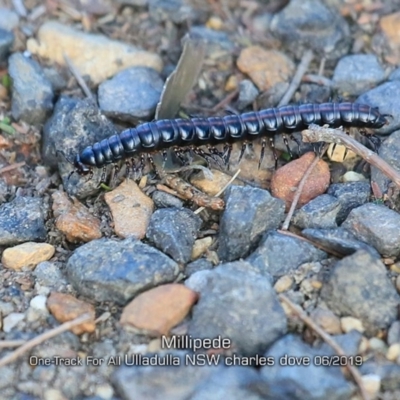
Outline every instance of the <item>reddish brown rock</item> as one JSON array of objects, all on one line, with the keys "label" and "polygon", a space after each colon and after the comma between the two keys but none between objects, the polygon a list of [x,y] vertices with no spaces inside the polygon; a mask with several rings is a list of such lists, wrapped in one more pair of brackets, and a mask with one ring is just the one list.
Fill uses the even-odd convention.
[{"label": "reddish brown rock", "polygon": [[61,191],[57,191],[52,194],[53,203],[52,207],[56,221],[56,226],[66,237],[69,242],[77,242],[81,241],[88,242],[92,240],[101,238],[102,234],[100,228],[100,220],[93,216],[85,206],[76,199],[74,199],[72,203],[67,194]]},{"label": "reddish brown rock", "polygon": [[83,323],[72,328],[72,332],[78,335],[86,332],[91,333],[95,331],[95,311],[94,306],[81,300],[77,299],[71,295],[57,292],[52,292],[47,300],[47,307],[56,320],[62,323],[72,320],[84,314],[90,314],[91,319]]},{"label": "reddish brown rock", "polygon": [[21,244],[4,250],[1,261],[4,267],[15,270],[19,270],[25,267],[33,269],[41,262],[49,260],[54,254],[55,250],[54,246],[46,243],[41,243],[28,242]]},{"label": "reddish brown rock", "polygon": [[[298,186],[306,171],[315,158],[315,154],[312,152],[308,152],[298,159],[290,162],[276,171],[271,180],[271,191],[274,196],[285,201],[287,212],[292,202]],[[299,208],[306,204],[311,200],[325,192],[329,185],[330,181],[330,175],[329,166],[324,160],[319,160],[319,161],[312,171],[304,185],[297,207]]]},{"label": "reddish brown rock", "polygon": [[384,51],[384,57],[387,62],[398,65],[400,62],[400,12],[396,12],[391,14],[386,15],[381,18],[379,24],[381,32],[377,34],[374,39],[375,43],[375,47],[379,48],[379,51]]},{"label": "reddish brown rock", "polygon": [[287,82],[291,77],[294,72],[294,63],[284,54],[275,50],[265,50],[264,48],[257,46],[251,46],[242,50],[237,62],[237,65],[240,70],[248,75],[261,91],[266,91],[276,84],[282,82]]},{"label": "reddish brown rock", "polygon": [[113,191],[106,193],[105,200],[111,211],[113,217],[115,233],[122,238],[133,237],[137,239],[143,239],[146,233],[149,222],[154,209],[154,203],[152,199],[143,193],[139,187],[134,181],[127,179]]},{"label": "reddish brown rock", "polygon": [[181,284],[166,284],[152,289],[139,295],[124,308],[120,321],[122,325],[130,325],[136,328],[144,330],[149,333],[156,336],[167,335],[172,328],[184,319],[198,298],[198,294]]}]

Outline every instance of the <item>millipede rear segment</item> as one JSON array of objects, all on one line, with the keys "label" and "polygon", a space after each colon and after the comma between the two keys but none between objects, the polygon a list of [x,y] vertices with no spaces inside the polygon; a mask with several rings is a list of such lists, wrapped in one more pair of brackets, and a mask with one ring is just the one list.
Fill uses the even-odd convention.
[{"label": "millipede rear segment", "polygon": [[[74,157],[73,163],[76,171],[80,174],[89,174],[93,167],[100,168],[123,159],[136,161],[134,168],[138,171],[142,169],[147,157],[152,164],[152,154],[162,152],[165,156],[168,149],[173,149],[179,157],[186,152],[193,152],[203,157],[222,157],[225,162],[229,161],[232,142],[243,141],[242,155],[247,143],[261,137],[262,143],[261,163],[267,138],[271,141],[272,146],[274,136],[280,134],[288,134],[305,129],[311,124],[326,125],[333,127],[354,127],[378,129],[387,123],[386,116],[380,113],[377,108],[373,108],[368,105],[348,102],[330,102],[319,104],[289,105],[276,108],[271,108],[242,114],[217,117],[182,119],[167,119],[140,124],[135,128],[126,129],[119,134],[110,137],[85,148],[82,152]],[[224,152],[219,152],[214,146],[220,144],[225,144]],[[200,148],[206,144],[210,153],[206,153]]]}]

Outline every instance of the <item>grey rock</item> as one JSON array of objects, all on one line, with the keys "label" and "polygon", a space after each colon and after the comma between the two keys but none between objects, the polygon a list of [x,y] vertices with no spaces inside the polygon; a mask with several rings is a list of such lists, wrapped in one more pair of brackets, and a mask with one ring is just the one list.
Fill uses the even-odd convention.
[{"label": "grey rock", "polygon": [[192,20],[196,15],[195,10],[188,3],[181,0],[149,0],[149,14],[155,21],[160,22],[171,21],[177,24]]},{"label": "grey rock", "polygon": [[351,316],[358,318],[362,321],[367,333],[373,335],[380,329],[386,329],[397,319],[397,308],[400,302],[400,298],[386,273],[386,269],[380,259],[375,258],[365,251],[360,250],[336,263],[322,289],[321,294],[322,299],[326,302],[329,308],[338,315]]},{"label": "grey rock", "polygon": [[12,31],[18,24],[19,23],[19,19],[18,14],[13,11],[6,8],[1,7],[0,10],[0,28],[8,31]]},{"label": "grey rock", "polygon": [[397,68],[389,75],[388,80],[391,81],[396,80],[400,80],[400,68]]},{"label": "grey rock", "polygon": [[112,376],[112,380],[118,392],[123,400],[187,400],[194,392],[196,387],[210,376],[216,373],[223,366],[211,366],[205,367],[190,364],[185,362],[185,358],[188,353],[181,351],[176,351],[167,355],[163,353],[159,354],[159,357],[179,357],[180,362],[179,366],[170,365],[166,366],[160,365],[144,367],[140,365],[119,367]]},{"label": "grey rock", "polygon": [[236,106],[238,110],[242,110],[254,102],[259,93],[258,89],[256,87],[251,80],[247,79],[243,79],[239,84],[239,97]]},{"label": "grey rock", "polygon": [[176,197],[170,194],[163,191],[155,191],[152,196],[152,198],[157,208],[163,208],[172,207],[179,208],[183,206],[183,201]]},{"label": "grey rock", "polygon": [[386,82],[368,91],[357,98],[356,102],[369,105],[372,107],[378,107],[380,112],[383,114],[388,114],[392,116],[388,119],[388,123],[379,129],[375,130],[376,133],[386,135],[396,130],[400,129],[400,80]]},{"label": "grey rock", "polygon": [[[339,367],[327,366],[318,366],[313,363],[316,356],[327,356],[323,351],[314,348],[305,343],[298,337],[290,334],[275,342],[264,356],[269,357],[274,357],[276,363],[272,366],[267,366],[260,368],[261,375],[266,384],[266,391],[271,399],[294,400],[323,400],[327,399],[334,400],[346,400],[352,397],[355,389],[353,385],[345,379]],[[294,360],[298,359],[309,360],[309,365],[281,365],[290,358]]]},{"label": "grey rock", "polygon": [[330,9],[320,1],[314,0],[292,0],[284,9],[275,15],[271,22],[271,30],[273,34],[283,41],[286,46],[300,59],[306,49],[312,49],[320,54],[324,54],[329,58],[336,58],[347,53],[350,45],[349,28],[348,24],[337,12]]},{"label": "grey rock", "polygon": [[66,80],[59,70],[55,69],[57,68],[47,67],[49,68],[44,68],[43,71],[46,77],[50,82],[52,86],[54,91],[60,91],[66,87],[68,82]]},{"label": "grey rock", "polygon": [[199,271],[210,270],[213,268],[213,264],[209,261],[203,258],[194,261],[188,264],[187,265],[185,269],[185,275],[188,277]]},{"label": "grey rock", "polygon": [[379,360],[375,361],[371,360],[364,363],[360,368],[360,373],[363,375],[374,374],[378,375],[381,379],[381,386],[382,390],[387,391],[391,391],[400,389],[400,365],[393,363],[388,362],[384,360]]},{"label": "grey rock", "polygon": [[14,53],[9,59],[9,73],[12,79],[12,102],[11,109],[12,115],[15,120],[21,119],[30,124],[39,124],[44,122],[53,108],[53,99],[54,95],[51,83],[49,82],[39,64],[35,61],[26,57],[21,53]]},{"label": "grey rock", "polygon": [[262,233],[270,229],[276,229],[283,219],[284,213],[284,202],[271,196],[268,191],[247,186],[243,187],[231,185],[225,193],[225,210],[221,218],[219,238],[220,242],[218,252],[220,259],[224,261],[232,261],[248,255],[252,248],[256,246],[261,237]]},{"label": "grey rock", "polygon": [[336,218],[340,208],[340,203],[338,199],[328,194],[324,194],[317,197],[299,209],[294,215],[293,224],[301,228],[333,228],[337,226],[336,222]]},{"label": "grey rock", "polygon": [[262,273],[266,272],[272,275],[274,278],[278,278],[298,268],[300,265],[308,262],[319,261],[327,257],[326,253],[307,242],[306,241],[272,231],[266,233],[259,246],[246,260]]},{"label": "grey rock", "polygon": [[205,58],[207,59],[207,63],[218,60],[219,61],[224,60],[231,61],[233,56],[233,52],[235,47],[233,43],[225,32],[213,30],[204,26],[194,26],[190,28],[189,33],[191,36],[194,35],[194,37],[200,38],[204,41],[206,45],[205,54]]},{"label": "grey rock", "polygon": [[[395,169],[400,171],[400,160],[399,156],[400,148],[400,130],[394,132],[387,138],[383,142],[380,147],[378,151],[379,156]],[[375,182],[379,187],[382,193],[387,193],[389,185],[391,181],[382,171],[374,166],[371,166],[371,180]]]},{"label": "grey rock", "polygon": [[17,197],[12,201],[4,204],[0,206],[0,245],[9,246],[29,241],[45,241],[47,233],[42,208],[42,199],[38,198],[22,197]]},{"label": "grey rock", "polygon": [[369,200],[371,189],[369,182],[360,182],[352,182],[332,184],[328,189],[327,193],[335,197],[339,200],[341,206],[336,218],[336,220],[339,225],[345,220],[352,209],[360,206],[364,204]]},{"label": "grey rock", "polygon": [[228,366],[230,367],[220,369],[216,373],[212,375],[197,388],[194,394],[190,398],[190,400],[223,400],[227,399],[232,400],[261,400],[266,398],[256,392],[257,388],[261,384],[261,379],[258,373],[255,369],[249,368],[242,366]]},{"label": "grey rock", "polygon": [[190,259],[193,245],[202,222],[200,217],[187,208],[166,208],[157,210],[152,215],[146,234],[147,238],[151,241],[161,250],[173,258],[178,263],[186,264]]},{"label": "grey rock", "polygon": [[137,124],[139,120],[152,118],[162,91],[164,83],[157,71],[147,67],[133,67],[123,70],[112,78],[100,84],[98,91],[99,106],[105,115],[132,123]]},{"label": "grey rock", "polygon": [[13,33],[8,31],[1,28],[0,29],[0,63],[5,63],[9,54],[11,46],[13,45],[14,39],[14,35]]},{"label": "grey rock", "polygon": [[67,283],[60,269],[60,266],[53,262],[46,261],[38,264],[34,270],[33,269],[33,274],[36,278],[39,283],[43,286],[47,286],[57,288],[63,285],[66,285]]},{"label": "grey rock", "polygon": [[400,320],[399,322],[398,320],[393,322],[388,331],[387,339],[388,345],[391,345],[395,343],[400,343]]},{"label": "grey rock", "polygon": [[357,239],[352,233],[345,229],[341,228],[337,228],[333,229],[306,229],[301,232],[303,236],[327,248],[345,255],[350,255],[359,250],[364,250],[369,252],[373,257],[379,258],[380,256],[375,248]]},{"label": "grey rock", "polygon": [[[117,133],[113,124],[106,118],[101,113],[96,105],[88,99],[82,100],[62,96],[57,102],[52,116],[45,125],[43,130],[42,157],[46,164],[52,167],[59,167],[65,189],[69,194],[78,198],[84,198],[98,191],[98,183],[102,170],[95,167],[93,179],[89,179],[76,173],[70,176],[70,174],[73,168],[65,157],[71,159],[86,147]],[[64,156],[56,153],[57,150],[62,151]]]},{"label": "grey rock", "polygon": [[374,247],[381,255],[388,256],[397,256],[400,252],[400,215],[396,212],[390,209],[385,206],[371,203],[368,203],[352,210],[347,218],[342,225],[343,228],[347,229],[356,236],[357,239],[366,243]]},{"label": "grey rock", "polygon": [[372,54],[355,54],[346,56],[339,60],[334,72],[333,79],[333,83],[340,94],[353,95],[359,95],[368,90],[374,87],[385,79],[385,73],[376,56]]},{"label": "grey rock", "polygon": [[104,238],[98,240],[94,240],[76,249],[67,262],[66,271],[71,282],[78,292],[97,301],[114,301],[119,304],[125,304],[137,294],[161,284],[174,282],[179,273],[178,265],[172,260],[157,250],[132,238],[119,241]]},{"label": "grey rock", "polygon": [[12,383],[17,381],[18,373],[17,368],[12,365],[8,365],[3,367],[0,375],[0,389],[2,390],[4,389]]},{"label": "grey rock", "polygon": [[301,98],[303,102],[308,103],[316,103],[327,102],[331,101],[332,97],[332,88],[329,86],[324,85],[324,86],[313,83],[301,83],[300,88]]},{"label": "grey rock", "polygon": [[189,324],[188,333],[197,338],[214,338],[219,336],[230,339],[233,347],[239,354],[252,355],[265,351],[268,346],[286,332],[287,328],[286,316],[268,279],[255,272],[249,264],[244,262],[235,262],[221,265],[210,271],[197,272],[186,281],[186,285],[193,290],[200,292],[200,298],[197,304],[192,308],[192,319]]}]

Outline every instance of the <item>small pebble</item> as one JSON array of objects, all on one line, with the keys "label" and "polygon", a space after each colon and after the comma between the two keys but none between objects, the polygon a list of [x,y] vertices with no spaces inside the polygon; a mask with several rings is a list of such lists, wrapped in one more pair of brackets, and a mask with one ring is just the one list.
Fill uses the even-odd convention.
[{"label": "small pebble", "polygon": [[54,287],[58,287],[58,285],[66,285],[66,281],[61,271],[60,267],[55,263],[46,261],[38,264],[33,273],[37,281],[40,285]]},{"label": "small pebble", "polygon": [[106,116],[126,121],[132,124],[136,124],[140,120],[144,120],[149,119],[153,115],[163,89],[164,83],[157,71],[153,69],[144,67],[133,67],[120,72],[111,79],[101,83],[98,89],[98,96],[100,109]]},{"label": "small pebble", "polygon": [[314,51],[318,54],[324,54],[328,59],[337,58],[347,53],[351,44],[351,37],[349,27],[345,19],[336,11],[323,2],[316,0],[292,0],[280,11],[274,14],[270,26],[270,31],[282,41],[286,47],[295,54],[297,58],[301,58],[306,50],[310,49]]},{"label": "small pebble", "polygon": [[387,341],[389,345],[395,344],[396,343],[400,343],[400,320],[398,320],[393,322],[388,331],[387,337]]},{"label": "small pebble", "polygon": [[199,239],[195,240],[194,244],[192,249],[191,260],[195,260],[202,256],[207,250],[211,245],[213,241],[213,237],[206,237]]},{"label": "small pebble", "polygon": [[30,124],[41,124],[46,120],[53,108],[53,99],[54,95],[52,87],[39,64],[34,60],[27,58],[21,53],[14,53],[9,59],[9,73],[12,80],[12,102],[11,109],[12,115],[15,120],[21,119]]},{"label": "small pebble", "polygon": [[[212,180],[202,172],[193,175],[190,179],[191,184],[203,192],[209,194],[207,195],[214,196],[218,194],[227,184],[231,180],[231,176],[228,175],[220,171],[211,168]],[[236,181],[234,183],[236,186]]]},{"label": "small pebble", "polygon": [[117,235],[122,238],[133,237],[137,239],[144,239],[154,207],[154,204],[151,198],[144,194],[134,181],[127,179],[115,189],[105,194],[105,200],[112,214],[114,223],[114,229]]},{"label": "small pebble", "polygon": [[337,215],[336,220],[339,225],[345,220],[352,209],[360,206],[364,204],[369,200],[371,193],[371,187],[369,182],[349,182],[347,183],[342,183],[332,184],[328,189],[327,193],[335,197],[339,200],[340,204],[340,209]]},{"label": "small pebble", "polygon": [[[306,171],[315,158],[313,151],[305,154],[298,159],[293,161],[278,169],[272,178],[271,185],[271,191],[273,196],[285,201],[286,207],[286,211],[288,211],[295,195],[295,190],[298,186]],[[299,208],[306,204],[311,200],[325,192],[329,185],[330,181],[330,176],[329,165],[321,159],[312,171],[305,184],[301,193],[297,207]]]},{"label": "small pebble", "polygon": [[179,267],[172,259],[150,246],[132,238],[119,241],[105,238],[92,241],[77,248],[68,260],[66,267],[67,276],[74,287],[80,294],[100,302],[109,301],[124,305],[135,296],[143,291],[162,284],[174,282],[180,273]]},{"label": "small pebble", "polygon": [[252,81],[253,81],[260,91],[265,91],[280,82],[285,82],[289,80],[294,72],[294,63],[283,53],[276,50],[265,50],[264,48],[257,46],[251,46],[242,50],[237,61],[237,65],[240,71],[249,75]]},{"label": "small pebble", "polygon": [[367,392],[371,399],[376,399],[379,392],[381,388],[381,379],[379,375],[375,374],[370,374],[366,375],[362,375],[362,381],[366,392]]},{"label": "small pebble", "polygon": [[14,247],[8,248],[3,252],[1,261],[4,267],[15,270],[21,270],[22,268],[26,268],[33,269],[41,262],[49,260],[53,256],[55,252],[55,248],[51,245],[46,243],[39,243],[27,242]]},{"label": "small pebble", "polygon": [[399,47],[400,43],[399,32],[400,16],[400,12],[396,12],[386,15],[382,16],[379,21],[379,30],[378,34],[374,37],[375,47],[379,45],[379,49],[383,54],[386,62],[397,65],[400,63],[400,54]]},{"label": "small pebble", "polygon": [[211,270],[213,267],[213,263],[204,258],[200,258],[186,265],[185,270],[185,275],[188,277],[199,271],[207,270]]},{"label": "small pebble", "polygon": [[383,205],[368,203],[352,210],[349,215],[343,223],[342,227],[349,230],[359,240],[367,243],[377,249],[380,254],[386,256],[397,256],[400,252],[400,231],[398,228],[400,225],[400,215],[396,212]]},{"label": "small pebble", "polygon": [[293,224],[300,228],[334,228],[337,226],[336,221],[337,215],[341,207],[339,200],[328,194],[322,194],[312,200],[296,211],[293,217]]},{"label": "small pebble", "polygon": [[341,95],[359,95],[368,90],[376,86],[385,79],[385,72],[375,55],[371,54],[351,54],[340,59],[335,69],[333,77],[333,83]]},{"label": "small pebble", "polygon": [[340,323],[342,331],[346,333],[355,330],[362,333],[366,330],[365,329],[363,325],[361,320],[353,317],[343,317],[340,319]]},{"label": "small pebble", "polygon": [[52,292],[47,300],[47,306],[52,315],[61,323],[63,323],[77,318],[86,313],[90,315],[90,319],[87,321],[77,326],[71,328],[71,331],[77,335],[79,335],[86,332],[91,333],[95,331],[95,325],[94,321],[95,317],[95,310],[93,305],[78,299],[69,294]]},{"label": "small pebble", "polygon": [[135,66],[143,66],[155,69],[157,71],[161,71],[162,67],[162,60],[157,54],[138,49],[134,46],[110,39],[105,36],[83,32],[62,24],[56,21],[46,21],[39,29],[37,35],[37,39],[31,38],[27,40],[27,49],[32,53],[43,58],[50,60],[51,64],[65,65],[64,53],[65,53],[82,76],[89,76],[93,84],[98,84],[122,70]]},{"label": "small pebble", "polygon": [[383,340],[376,337],[373,337],[369,339],[369,349],[377,353],[384,354],[386,354],[387,350],[387,346]]},{"label": "small pebble", "polygon": [[168,335],[171,329],[183,320],[189,312],[191,308],[198,298],[197,293],[180,284],[168,284],[159,286],[140,294],[125,307],[120,318],[120,323],[124,326],[129,325],[145,331],[155,336]]},{"label": "small pebble", "polygon": [[396,362],[396,361],[400,356],[400,343],[395,343],[391,345],[390,345],[388,349],[387,348],[386,358],[390,361]]},{"label": "small pebble", "polygon": [[25,318],[25,314],[23,313],[17,313],[13,312],[9,314],[3,319],[3,325],[2,330],[6,333],[10,332],[13,328],[17,326],[19,322],[20,322]]},{"label": "small pebble", "polygon": [[239,84],[239,95],[236,106],[238,110],[242,110],[244,109],[253,103],[257,96],[258,96],[259,92],[255,86],[250,80],[246,79],[243,79]]},{"label": "small pebble", "polygon": [[368,178],[366,178],[363,174],[355,172],[356,171],[349,171],[345,173],[342,178],[343,183],[358,182],[369,182]]},{"label": "small pebble", "polygon": [[183,206],[183,201],[176,197],[170,194],[163,191],[154,191],[152,195],[152,198],[156,208],[163,208],[172,207],[179,208]]},{"label": "small pebble", "polygon": [[274,285],[274,288],[277,293],[281,293],[291,289],[292,286],[294,282],[292,277],[289,275],[284,275],[278,279]]},{"label": "small pebble", "polygon": [[278,338],[285,334],[287,327],[286,317],[274,290],[271,285],[269,279],[259,274],[247,262],[240,261],[221,265],[211,270],[197,272],[185,281],[186,286],[200,293],[199,302],[192,308],[192,318],[189,324],[188,333],[197,338],[213,338],[219,336],[229,338],[239,354],[252,355],[263,352]]},{"label": "small pebble", "polygon": [[100,228],[100,220],[92,215],[86,207],[75,198],[71,201],[65,192],[55,191],[52,195],[53,203],[52,207],[54,215],[56,219],[55,223],[58,230],[65,234],[67,240],[72,243],[82,241],[87,242],[95,239],[99,239],[102,235]]},{"label": "small pebble", "polygon": [[282,201],[272,197],[268,191],[247,186],[244,187],[233,185],[226,190],[224,198],[226,205],[220,221],[219,244],[218,254],[221,260],[232,261],[247,256],[254,246],[256,246],[260,240],[263,232],[272,229],[276,229],[280,224],[283,219],[284,213],[284,206]]},{"label": "small pebble", "polygon": [[17,13],[7,8],[0,7],[0,28],[8,31],[12,31],[17,26],[19,22],[19,18]]},{"label": "small pebble", "polygon": [[397,319],[397,310],[400,298],[387,275],[386,269],[383,263],[378,259],[372,256],[364,250],[360,250],[355,253],[340,260],[333,266],[327,279],[321,291],[321,299],[325,301],[327,305],[336,315],[352,317],[359,319],[364,327],[365,331],[368,335],[374,335],[381,329],[386,329]]},{"label": "small pebble", "polygon": [[379,135],[386,135],[400,129],[400,103],[399,99],[400,89],[400,81],[388,81],[364,93],[356,99],[356,103],[360,103],[369,105],[372,107],[378,107],[381,114],[388,114],[391,116],[388,120],[386,125],[381,128],[374,130],[375,133]]},{"label": "small pebble", "polygon": [[47,311],[46,304],[47,300],[47,296],[42,295],[38,295],[34,297],[33,297],[30,302],[30,306],[35,309],[41,311]]},{"label": "small pebble", "polygon": [[263,237],[255,251],[249,255],[246,260],[258,270],[262,274],[266,274],[271,275],[275,278],[279,278],[282,276],[294,271],[302,264],[321,260],[326,258],[327,254],[323,251],[317,248],[310,243],[300,239],[286,235],[270,230]]},{"label": "small pebble", "polygon": [[331,335],[338,335],[342,333],[341,321],[331,310],[320,307],[316,307],[311,313],[310,316],[314,322],[322,328],[326,332]]},{"label": "small pebble", "polygon": [[147,238],[151,241],[161,250],[170,256],[178,263],[185,264],[190,261],[194,243],[199,229],[200,229],[202,222],[199,216],[195,214],[190,210],[185,208],[163,208],[155,211],[151,218],[147,233]]},{"label": "small pebble", "polygon": [[171,21],[177,24],[187,23],[195,18],[196,13],[192,6],[182,0],[149,0],[149,13],[152,19],[158,23],[167,21]]}]

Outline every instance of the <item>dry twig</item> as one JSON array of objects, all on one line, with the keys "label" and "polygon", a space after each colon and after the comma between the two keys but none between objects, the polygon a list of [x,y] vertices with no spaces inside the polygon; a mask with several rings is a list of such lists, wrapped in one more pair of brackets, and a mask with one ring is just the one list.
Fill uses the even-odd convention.
[{"label": "dry twig", "polygon": [[197,205],[203,207],[210,208],[214,210],[223,210],[225,205],[223,200],[219,198],[215,197],[211,197],[197,189],[177,176],[166,174],[163,177],[163,179],[167,185],[178,192],[182,196],[187,200],[193,201]]},{"label": "dry twig", "polygon": [[70,71],[77,81],[82,90],[88,99],[94,100],[94,97],[81,75],[70,59],[67,55],[67,54],[63,53],[63,56],[66,63]]},{"label": "dry twig", "polygon": [[[288,305],[296,314],[300,319],[323,339],[328,345],[332,347],[335,352],[340,356],[347,357],[345,352],[331,336],[327,333],[318,325],[297,305],[292,302],[289,298],[282,294],[278,295],[280,300]],[[354,381],[358,386],[360,391],[361,396],[363,400],[369,400],[370,398],[366,390],[363,382],[362,377],[358,370],[352,365],[349,362],[346,367],[352,377]]]},{"label": "dry twig", "polygon": [[93,318],[88,314],[83,314],[73,320],[66,322],[59,326],[49,331],[43,333],[28,341],[17,349],[0,360],[0,368],[14,361],[25,353],[32,349],[34,347],[53,337],[54,337],[70,329],[75,326],[79,325]]},{"label": "dry twig", "polygon": [[303,76],[307,70],[311,61],[313,57],[313,53],[311,50],[307,50],[304,54],[293,78],[290,84],[288,89],[285,94],[282,98],[278,105],[278,107],[288,104],[296,91],[301,82]]},{"label": "dry twig", "polygon": [[[237,171],[229,181],[215,196],[215,197],[219,197],[232,183],[237,177],[240,173],[241,171],[239,168]],[[193,213],[198,214],[205,209],[204,208],[204,207],[201,207],[198,209]]]},{"label": "dry twig", "polygon": [[25,164],[24,160],[23,162],[15,163],[11,165],[6,166],[2,168],[0,168],[0,174],[11,171],[20,167],[21,167],[25,165]]},{"label": "dry twig", "polygon": [[320,155],[316,155],[314,160],[309,166],[303,176],[298,186],[289,211],[281,228],[284,231],[288,229],[290,224],[290,221],[296,208],[298,202],[305,184],[311,173],[321,158],[321,156],[325,153],[329,146],[326,144],[323,148]]},{"label": "dry twig", "polygon": [[360,156],[369,163],[377,168],[390,179],[400,188],[400,173],[375,153],[348,135],[342,130],[329,128],[325,126],[323,127],[313,124],[311,124],[308,128],[302,132],[302,141],[312,143],[324,141],[323,142],[340,144],[351,150]]}]

